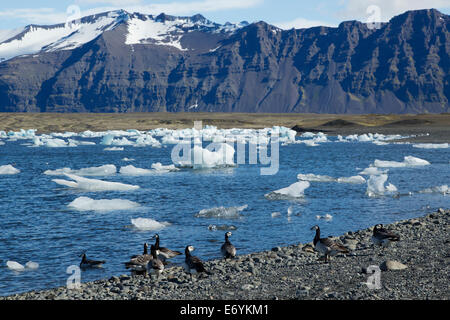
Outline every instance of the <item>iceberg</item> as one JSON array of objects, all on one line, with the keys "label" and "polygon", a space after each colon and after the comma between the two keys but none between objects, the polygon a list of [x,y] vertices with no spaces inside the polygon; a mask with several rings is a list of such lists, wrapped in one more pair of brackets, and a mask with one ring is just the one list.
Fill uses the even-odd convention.
[{"label": "iceberg", "polygon": [[366,180],[361,176],[342,177],[336,178],[325,175],[305,174],[297,174],[297,179],[302,181],[319,182],[330,182],[345,183],[358,184],[362,184],[366,183]]},{"label": "iceberg", "polygon": [[423,190],[419,191],[419,193],[440,193],[444,195],[449,194],[450,194],[450,190],[448,186],[449,185],[440,185],[442,186],[437,186],[429,188],[427,188]]},{"label": "iceberg", "polygon": [[438,144],[428,143],[417,143],[419,144],[415,144],[411,145],[415,148],[430,149],[442,149],[449,148],[449,144],[447,143]]},{"label": "iceberg", "polygon": [[333,216],[329,214],[325,214],[324,216],[316,215],[316,219],[320,220],[318,219],[328,220],[326,221],[332,220]]},{"label": "iceberg", "polygon": [[129,200],[115,199],[105,199],[95,200],[88,197],[81,196],[77,198],[67,205],[69,207],[81,211],[111,211],[132,209],[141,206],[137,203]]},{"label": "iceberg", "polygon": [[397,189],[393,184],[389,183],[385,188],[385,184],[388,178],[388,174],[382,174],[378,175],[371,175],[369,179],[367,181],[367,187],[366,194],[370,197],[375,197],[384,195],[387,192],[394,193],[392,192],[397,192]]},{"label": "iceberg", "polygon": [[39,264],[35,262],[31,261],[29,261],[25,264],[25,268],[31,270],[35,270],[39,268]]},{"label": "iceberg", "polygon": [[200,210],[199,212],[195,214],[195,217],[210,218],[237,218],[242,215],[240,213],[248,207],[247,205],[242,205],[244,206],[230,207],[222,207],[224,206],[205,209]]},{"label": "iceberg", "polygon": [[132,165],[126,165],[128,166],[121,167],[119,171],[121,173],[119,174],[136,176],[152,174],[154,173],[154,170],[139,168],[137,168]]},{"label": "iceberg", "polygon": [[109,165],[104,165],[97,167],[90,167],[77,170],[75,170],[66,167],[64,168],[53,170],[46,170],[43,174],[50,175],[56,175],[73,174],[81,176],[103,176],[112,175],[116,174],[117,170],[116,166],[111,164],[107,164]]},{"label": "iceberg", "polygon": [[105,151],[122,151],[125,149],[122,147],[108,147],[103,150]]},{"label": "iceberg", "polygon": [[155,171],[162,172],[175,171],[179,171],[180,169],[175,167],[175,165],[163,165],[159,162],[155,163],[154,162],[151,166],[151,168],[155,170]]},{"label": "iceberg", "polygon": [[422,159],[411,156],[405,156],[403,162],[391,161],[385,161],[376,159],[373,164],[374,167],[385,168],[406,167],[410,167],[421,166],[430,165],[430,162],[427,161]]},{"label": "iceberg", "polygon": [[131,219],[131,222],[134,227],[139,230],[145,231],[149,231],[158,230],[170,225],[170,223],[168,222],[159,222],[155,220],[148,218],[138,218],[134,219]]},{"label": "iceberg", "polygon": [[308,188],[311,184],[307,181],[301,181],[291,184],[290,186],[277,190],[271,192],[265,195],[266,198],[270,200],[279,200],[284,199],[299,198],[304,197],[304,190]]},{"label": "iceberg", "polygon": [[20,173],[20,170],[16,168],[9,164],[8,165],[4,165],[0,166],[0,175],[11,175],[15,174]]},{"label": "iceberg", "polygon": [[141,187],[134,185],[130,185],[117,182],[110,182],[101,180],[84,178],[73,174],[64,173],[64,175],[71,179],[76,181],[71,181],[59,179],[51,180],[60,185],[66,186],[72,188],[76,188],[89,191],[124,191],[135,190]]},{"label": "iceberg", "polygon": [[9,269],[15,271],[24,271],[25,269],[25,267],[21,264],[15,261],[7,261],[6,264]]},{"label": "iceberg", "polygon": [[216,151],[210,151],[208,147],[204,149],[196,144],[191,150],[190,159],[188,160],[175,160],[173,164],[183,167],[190,167],[194,169],[214,168],[221,167],[230,166],[234,166],[234,154],[235,152],[234,147],[226,143],[220,143],[212,145]]}]

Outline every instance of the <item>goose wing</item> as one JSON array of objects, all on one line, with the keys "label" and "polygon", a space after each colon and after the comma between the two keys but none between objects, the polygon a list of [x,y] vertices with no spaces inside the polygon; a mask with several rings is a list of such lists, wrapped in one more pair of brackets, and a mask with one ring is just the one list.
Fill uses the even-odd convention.
[{"label": "goose wing", "polygon": [[320,242],[331,250],[345,253],[349,253],[348,248],[336,242],[329,238],[323,238],[319,240],[321,241]]}]

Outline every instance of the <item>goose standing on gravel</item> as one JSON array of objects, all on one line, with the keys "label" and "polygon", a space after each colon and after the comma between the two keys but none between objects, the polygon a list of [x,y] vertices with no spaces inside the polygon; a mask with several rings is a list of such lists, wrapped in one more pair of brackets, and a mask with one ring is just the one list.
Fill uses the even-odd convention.
[{"label": "goose standing on gravel", "polygon": [[388,247],[391,241],[398,241],[400,240],[400,236],[385,229],[382,224],[378,224],[374,226],[373,230],[373,234],[371,238],[372,242],[376,245],[382,246],[383,248]]},{"label": "goose standing on gravel", "polygon": [[158,279],[164,269],[164,265],[162,261],[158,258],[156,247],[153,245],[151,245],[151,251],[152,259],[147,266],[149,275],[150,274],[155,274],[157,279]]},{"label": "goose standing on gravel", "polygon": [[146,272],[148,263],[153,259],[153,256],[147,252],[147,248],[148,246],[146,242],[144,245],[144,252],[142,255],[132,256],[130,260],[127,262],[125,262],[125,265],[126,269],[131,269],[132,271],[139,272]]},{"label": "goose standing on gravel", "polygon": [[311,230],[316,230],[316,233],[313,241],[315,249],[315,250],[324,254],[325,262],[329,261],[330,256],[333,256],[339,253],[349,253],[349,252],[348,248],[347,248],[342,245],[337,243],[329,238],[320,238],[320,229],[318,225],[316,225],[311,228]]},{"label": "goose standing on gravel", "polygon": [[196,256],[192,256],[191,253],[195,248],[193,246],[189,245],[185,247],[185,258],[184,269],[191,275],[191,279],[192,279],[192,275],[197,273],[201,273],[212,274],[206,270],[204,266],[202,261],[197,257]]},{"label": "goose standing on gravel", "polygon": [[86,254],[84,253],[81,255],[82,259],[80,263],[80,267],[81,269],[92,268],[97,268],[102,267],[102,265],[107,261],[101,260],[93,260],[87,259]]},{"label": "goose standing on gravel", "polygon": [[229,241],[229,237],[233,234],[229,231],[225,233],[225,242],[221,247],[221,251],[222,255],[225,259],[230,258],[235,258],[236,254],[236,249],[233,244]]},{"label": "goose standing on gravel", "polygon": [[167,259],[169,259],[182,254],[181,252],[172,250],[165,247],[160,247],[160,238],[158,234],[155,234],[152,238],[152,239],[156,239],[155,242],[155,247],[158,252],[158,257],[164,261]]}]

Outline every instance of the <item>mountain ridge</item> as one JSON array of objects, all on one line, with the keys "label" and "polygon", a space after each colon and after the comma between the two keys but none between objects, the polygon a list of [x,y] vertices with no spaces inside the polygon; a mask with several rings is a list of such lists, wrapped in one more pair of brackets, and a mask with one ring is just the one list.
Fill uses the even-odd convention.
[{"label": "mountain ridge", "polygon": [[[35,27],[53,31],[58,39],[32,53],[12,57],[0,63],[0,112],[111,112],[178,111],[336,113],[432,113],[449,112],[450,86],[450,35],[448,29],[450,17],[433,9],[406,12],[372,30],[367,24],[354,20],[341,22],[337,27],[319,27],[284,30],[263,22],[218,25],[199,14],[188,18],[165,15],[144,15],[120,10],[82,18],[78,30],[62,30],[64,24]],[[18,39],[10,38],[0,43],[0,59],[10,43]]]}]

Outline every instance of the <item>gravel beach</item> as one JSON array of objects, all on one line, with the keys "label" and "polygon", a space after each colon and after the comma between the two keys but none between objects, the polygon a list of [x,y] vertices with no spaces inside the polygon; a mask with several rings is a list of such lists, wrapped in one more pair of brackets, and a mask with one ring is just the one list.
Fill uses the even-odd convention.
[{"label": "gravel beach", "polygon": [[[213,274],[209,275],[194,275],[192,279],[180,266],[167,267],[162,276],[157,281],[149,277],[124,275],[108,279],[82,283],[80,289],[68,289],[64,287],[13,295],[0,298],[10,300],[194,300],[291,300],[301,299],[324,300],[328,299],[337,300],[362,299],[366,300],[419,299],[448,300],[450,296],[449,284],[450,270],[450,242],[449,231],[450,209],[440,209],[423,217],[397,222],[383,227],[400,235],[400,241],[394,242],[387,248],[374,247],[371,241],[372,228],[344,234],[334,238],[351,250],[349,254],[334,256],[328,264],[320,260],[321,255],[314,251],[312,243],[273,248],[267,251],[238,256],[232,260],[214,260],[205,262],[205,267]],[[311,230],[311,239],[315,235]]]}]

